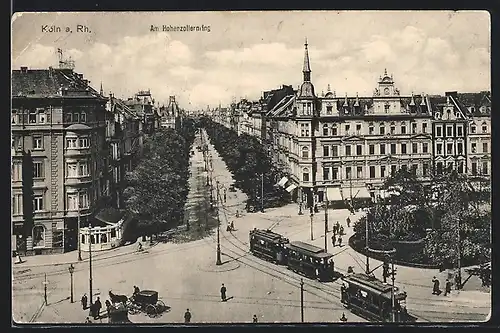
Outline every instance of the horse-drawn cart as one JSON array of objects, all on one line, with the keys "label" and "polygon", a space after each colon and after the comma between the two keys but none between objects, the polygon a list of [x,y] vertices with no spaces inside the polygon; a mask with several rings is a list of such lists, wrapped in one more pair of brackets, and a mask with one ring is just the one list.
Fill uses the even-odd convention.
[{"label": "horse-drawn cart", "polygon": [[158,299],[158,292],[151,290],[142,290],[137,293],[130,298],[127,303],[128,312],[131,314],[136,314],[140,312],[144,312],[150,317],[154,317],[160,314],[166,310],[166,306],[162,300]]}]

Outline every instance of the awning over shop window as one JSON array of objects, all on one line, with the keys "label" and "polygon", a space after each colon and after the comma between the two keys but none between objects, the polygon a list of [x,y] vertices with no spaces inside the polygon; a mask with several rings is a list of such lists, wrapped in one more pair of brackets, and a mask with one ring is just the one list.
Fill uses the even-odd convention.
[{"label": "awning over shop window", "polygon": [[340,190],[340,188],[327,188],[326,193],[326,197],[328,201],[342,201],[343,199]]},{"label": "awning over shop window", "polygon": [[297,189],[297,186],[293,184],[289,186],[286,188],[287,193],[288,192],[289,192],[293,191],[296,187]]},{"label": "awning over shop window", "polygon": [[279,186],[284,187],[286,183],[288,180],[288,178],[287,177],[283,177],[278,183]]},{"label": "awning over shop window", "polygon": [[358,188],[352,188],[352,194],[353,198],[364,199],[372,198],[367,188],[365,187],[360,187]]}]

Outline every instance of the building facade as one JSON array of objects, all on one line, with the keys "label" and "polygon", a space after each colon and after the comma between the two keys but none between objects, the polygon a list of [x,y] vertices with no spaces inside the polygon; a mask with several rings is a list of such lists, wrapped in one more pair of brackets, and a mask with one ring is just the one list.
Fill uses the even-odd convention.
[{"label": "building facade", "polygon": [[108,154],[105,143],[105,108],[106,98],[90,87],[89,82],[71,69],[54,69],[32,70],[22,66],[21,70],[12,70],[12,113],[11,117],[12,133],[12,200],[13,236],[17,249],[21,252],[29,254],[58,253],[75,249],[77,245],[78,219],[83,226],[99,205],[99,199],[107,193],[106,182],[107,158]]}]

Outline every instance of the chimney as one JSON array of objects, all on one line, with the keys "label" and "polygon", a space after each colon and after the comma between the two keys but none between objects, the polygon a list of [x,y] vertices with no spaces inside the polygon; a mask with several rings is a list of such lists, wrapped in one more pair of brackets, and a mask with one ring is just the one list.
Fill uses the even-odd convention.
[{"label": "chimney", "polygon": [[28,71],[28,67],[22,66],[24,67],[19,68],[21,69],[21,73],[27,73]]}]

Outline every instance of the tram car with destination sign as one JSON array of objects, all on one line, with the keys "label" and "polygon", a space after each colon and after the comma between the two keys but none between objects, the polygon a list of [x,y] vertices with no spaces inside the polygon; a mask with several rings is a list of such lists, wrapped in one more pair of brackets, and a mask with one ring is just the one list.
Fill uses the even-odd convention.
[{"label": "tram car with destination sign", "polygon": [[352,312],[369,320],[384,322],[408,322],[415,321],[415,318],[408,314],[406,308],[406,300],[407,296],[406,292],[401,292],[396,286],[394,292],[394,319],[393,316],[392,293],[392,285],[384,283],[374,277],[363,274],[352,274],[342,278],[344,283],[341,289],[341,302]]},{"label": "tram car with destination sign", "polygon": [[250,231],[249,240],[251,253],[256,256],[272,262],[276,263],[280,265],[286,265],[287,260],[286,255],[287,250],[285,245],[289,243],[289,240],[281,235],[268,230],[254,229]]},{"label": "tram car with destination sign", "polygon": [[291,270],[312,279],[316,279],[320,281],[332,281],[335,275],[334,268],[334,264],[332,258],[333,254],[328,253],[322,248],[299,241],[294,241],[286,245],[288,258],[287,267]]}]

